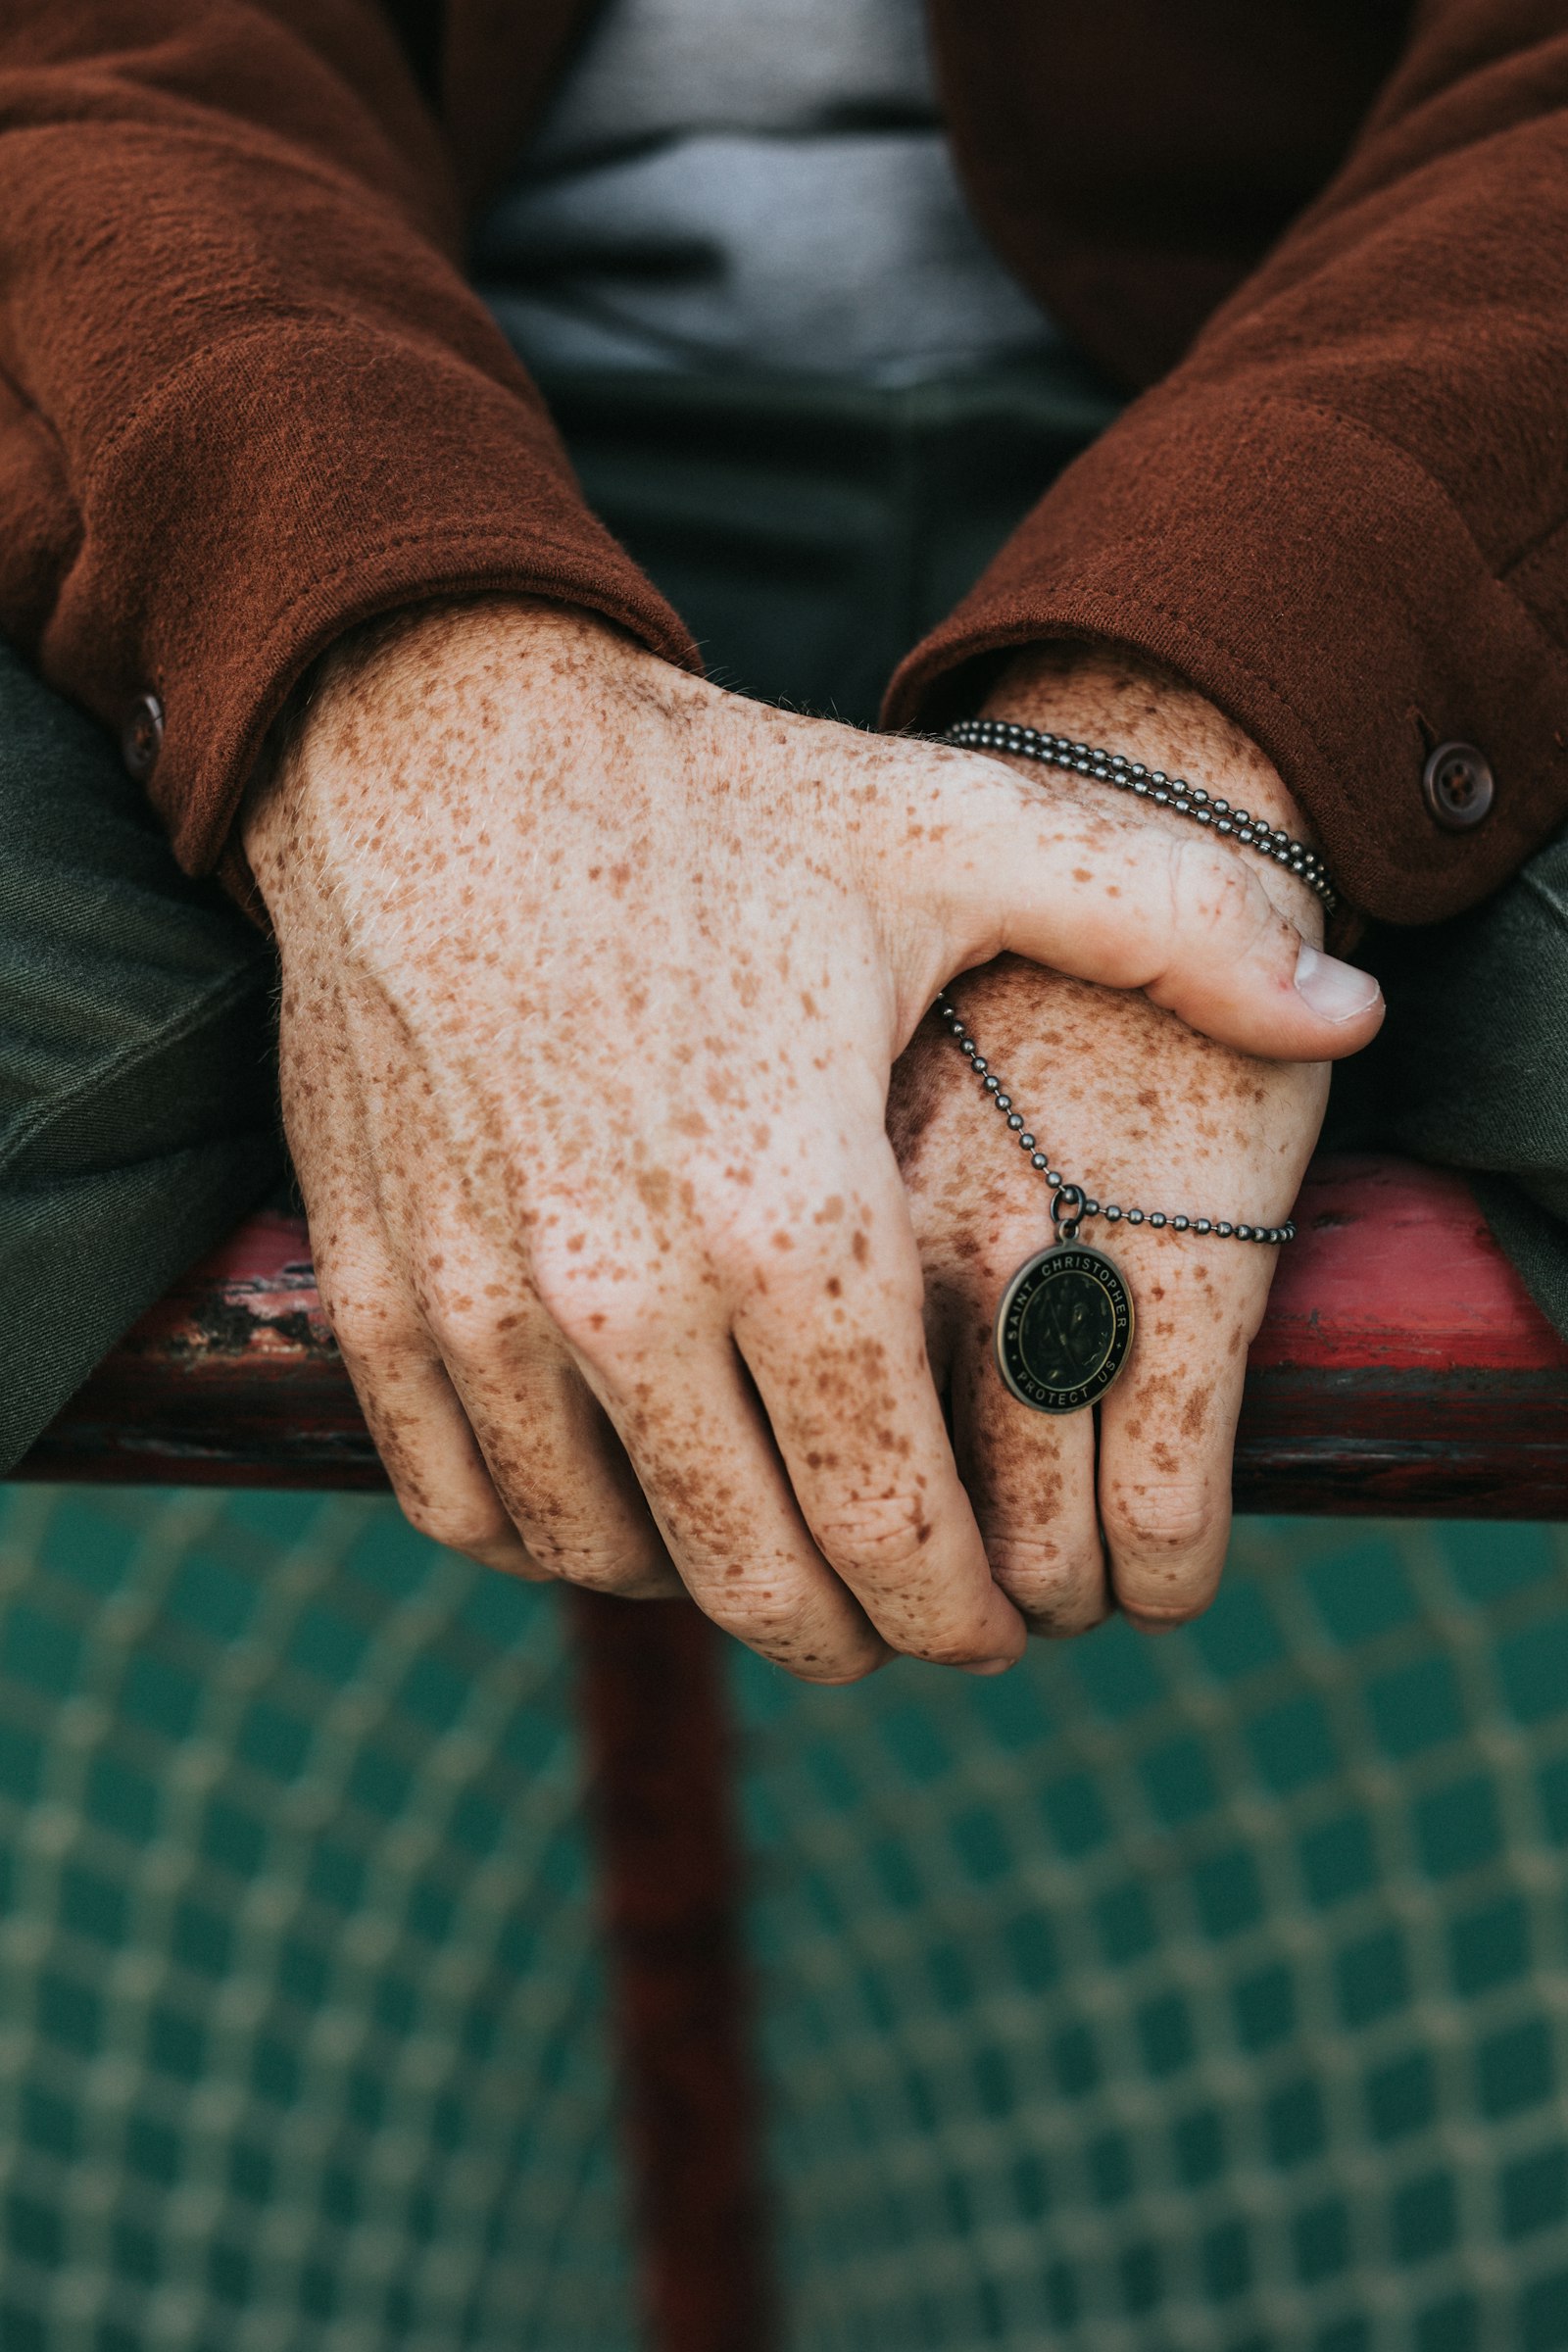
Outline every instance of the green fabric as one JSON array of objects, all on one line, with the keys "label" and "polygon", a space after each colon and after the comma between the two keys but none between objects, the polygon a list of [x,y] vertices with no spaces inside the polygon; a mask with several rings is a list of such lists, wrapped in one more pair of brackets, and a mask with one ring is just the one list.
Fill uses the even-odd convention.
[{"label": "green fabric", "polygon": [[378,1498],[0,1488],[0,2352],[633,2352],[629,2234],[622,2203],[598,1922],[562,1619],[549,1597],[427,1544]]},{"label": "green fabric", "polygon": [[896,662],[956,604],[1053,478],[1116,414],[1117,400],[1088,369],[1066,357],[1013,372],[900,388],[835,387],[757,376],[711,378],[621,373],[552,377],[543,386],[592,505],[682,614],[716,679],[738,690],[870,727]]},{"label": "green fabric", "polygon": [[846,1693],[811,1690],[737,1656],[769,2109],[794,2352],[1561,2352],[1568,2340],[1568,2045],[1561,1993],[1568,1931],[1568,1549],[1562,1529],[1252,1520],[1238,1527],[1218,1601],[1191,1630],[1152,1642],[1117,1621],[1083,1642],[1040,1644],[995,1684],[906,1665]]},{"label": "green fabric", "polygon": [[195,888],[179,872],[144,802],[101,729],[40,685],[9,647],[0,642],[0,1321],[6,1367],[0,1390],[0,1472],[11,1466],[104,1352],[187,1264],[221,1238],[275,1181],[279,1164],[270,1033],[270,952],[216,890]]}]

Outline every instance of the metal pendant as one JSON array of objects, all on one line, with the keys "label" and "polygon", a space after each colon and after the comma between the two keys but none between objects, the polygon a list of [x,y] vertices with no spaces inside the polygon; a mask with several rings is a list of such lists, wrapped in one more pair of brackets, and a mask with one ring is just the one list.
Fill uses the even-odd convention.
[{"label": "metal pendant", "polygon": [[995,1336],[998,1368],[1009,1392],[1022,1402],[1045,1413],[1068,1414],[1090,1406],[1105,1394],[1122,1370],[1133,1342],[1135,1318],[1131,1292],[1119,1268],[1103,1253],[1073,1239],[1060,1241],[1028,1259],[1008,1282],[997,1314]]}]

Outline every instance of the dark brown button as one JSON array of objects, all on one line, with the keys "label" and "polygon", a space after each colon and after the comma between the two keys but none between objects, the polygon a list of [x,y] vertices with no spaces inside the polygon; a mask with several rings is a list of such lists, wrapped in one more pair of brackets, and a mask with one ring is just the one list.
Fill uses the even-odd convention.
[{"label": "dark brown button", "polygon": [[163,741],[165,724],[164,710],[158,696],[149,693],[137,699],[127,714],[122,730],[121,743],[124,765],[133,778],[140,780],[150,775],[156,763]]},{"label": "dark brown button", "polygon": [[1423,793],[1434,819],[1444,828],[1456,831],[1469,829],[1484,821],[1494,804],[1496,782],[1487,758],[1474,746],[1464,742],[1448,742],[1438,747],[1427,760],[1422,777]]}]

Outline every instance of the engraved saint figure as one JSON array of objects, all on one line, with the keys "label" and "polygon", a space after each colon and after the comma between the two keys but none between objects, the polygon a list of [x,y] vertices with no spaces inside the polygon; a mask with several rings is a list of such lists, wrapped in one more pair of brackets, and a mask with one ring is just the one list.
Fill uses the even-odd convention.
[{"label": "engraved saint figure", "polygon": [[1051,1390],[1070,1390],[1084,1385],[1102,1368],[1114,1341],[1114,1308],[1105,1289],[1089,1274],[1065,1268],[1047,1277],[1026,1306],[1019,1335],[1021,1355],[1033,1376]]}]

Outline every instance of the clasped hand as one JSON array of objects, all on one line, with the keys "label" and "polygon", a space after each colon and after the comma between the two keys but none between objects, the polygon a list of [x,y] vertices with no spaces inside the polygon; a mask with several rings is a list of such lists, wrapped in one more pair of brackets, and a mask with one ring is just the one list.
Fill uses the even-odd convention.
[{"label": "clasped hand", "polygon": [[681,674],[588,615],[501,599],[408,615],[330,660],[305,716],[246,813],[243,839],[280,943],[283,1102],[325,1306],[402,1507],[419,1529],[495,1566],[640,1595],[686,1588],[715,1621],[800,1676],[844,1682],[898,1652],[992,1671],[1017,1656],[1030,1624],[1066,1632],[1095,1621],[1115,1592],[1150,1624],[1191,1613],[1214,1579],[1240,1368],[1268,1285],[1260,1251],[1116,1246],[1152,1300],[1129,1373],[1106,1405],[1100,1470],[1091,1416],[1046,1424],[1004,1397],[983,1363],[997,1283],[1045,1234],[1045,1203],[921,1019],[953,974],[1065,1163],[1137,1199],[1154,1183],[1221,1216],[1283,1217],[1317,1127],[1324,1059],[1365,1044],[1381,1016],[1374,991],[1301,950],[1308,913],[1276,904],[1253,861],[1094,787],[1018,775],[999,760],[778,712]]}]

